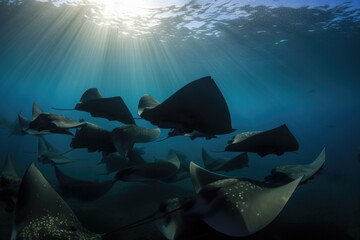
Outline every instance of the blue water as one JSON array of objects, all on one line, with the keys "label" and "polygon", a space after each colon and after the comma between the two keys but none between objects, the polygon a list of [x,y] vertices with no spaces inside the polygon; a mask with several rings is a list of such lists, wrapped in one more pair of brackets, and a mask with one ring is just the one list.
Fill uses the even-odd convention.
[{"label": "blue water", "polygon": [[[262,180],[275,165],[309,163],[326,147],[327,157],[324,169],[315,179],[300,187],[277,220],[269,228],[274,227],[273,235],[283,239],[289,239],[289,233],[282,226],[294,232],[301,231],[318,236],[315,229],[330,228],[336,229],[352,239],[360,239],[360,163],[358,159],[360,148],[360,2],[304,1],[288,5],[282,1],[249,1],[249,5],[242,5],[234,1],[181,1],[168,5],[161,1],[157,7],[152,9],[155,14],[148,18],[137,16],[128,23],[121,17],[108,19],[101,14],[102,6],[53,2],[45,3],[33,1],[0,1],[0,117],[13,121],[19,112],[30,119],[32,102],[36,100],[44,111],[55,112],[51,107],[73,107],[86,89],[96,86],[104,97],[121,96],[133,115],[137,117],[137,104],[142,94],[150,94],[161,102],[187,83],[204,76],[212,76],[226,99],[231,115],[233,127],[239,132],[256,130],[261,131],[286,123],[298,140],[300,147],[296,153],[287,153],[280,157],[273,155],[262,158],[250,153],[250,167],[229,174],[236,176],[247,177]],[[119,184],[107,196],[92,204],[71,203],[84,221],[90,230],[101,232],[115,226],[124,209],[116,201],[127,184]],[[145,148],[147,158],[152,162],[153,156],[164,158],[170,147],[188,154],[188,159],[201,164],[201,147],[211,150],[223,150],[233,133],[209,141],[201,139],[191,140],[184,137],[176,137],[160,143],[138,144]],[[9,136],[7,129],[0,129],[0,158],[8,152],[13,156],[16,169],[21,174],[36,156],[25,152],[37,150],[37,138],[30,136]],[[104,167],[96,164],[101,155],[80,150],[75,150],[69,154],[77,162],[62,168],[69,174],[74,174],[85,179],[107,179],[113,176],[97,176],[104,171]],[[88,113],[72,111],[68,112],[56,112],[77,120],[82,118],[110,129],[119,126],[119,123],[91,117]],[[11,227],[11,215],[0,210],[1,232],[0,239],[8,239]],[[51,135],[46,139],[60,149],[68,151],[71,136]],[[157,200],[153,203],[131,206],[138,216],[153,212]],[[52,168],[38,163],[39,168],[52,184],[56,184]],[[150,227],[142,233],[149,239],[159,239],[162,235]],[[97,216],[104,222],[102,227],[88,217]],[[191,192],[191,183],[186,181],[179,184]],[[138,125],[152,127],[150,123],[143,120],[137,120]],[[100,207],[114,212],[101,215]],[[234,153],[223,153],[223,157],[232,157]],[[155,26],[147,25],[153,19]],[[161,138],[168,133],[164,129]]]}]

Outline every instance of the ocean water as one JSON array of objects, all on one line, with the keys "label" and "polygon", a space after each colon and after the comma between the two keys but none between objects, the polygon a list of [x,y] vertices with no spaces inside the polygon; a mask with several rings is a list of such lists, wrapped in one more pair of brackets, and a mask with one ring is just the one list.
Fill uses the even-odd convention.
[{"label": "ocean water", "polygon": [[[145,94],[150,94],[160,102],[188,83],[204,76],[212,76],[225,98],[230,111],[232,124],[236,131],[211,140],[195,139],[179,136],[164,141],[135,145],[145,149],[145,160],[152,162],[154,157],[164,158],[170,148],[183,152],[189,160],[202,165],[201,148],[211,151],[223,150],[233,135],[245,131],[262,131],[286,124],[299,142],[299,150],[281,156],[271,155],[262,158],[249,152],[249,167],[227,173],[232,176],[263,180],[275,166],[310,163],[326,146],[326,162],[322,171],[304,185],[299,186],[277,219],[264,229],[244,239],[302,239],[317,238],[360,239],[360,12],[360,1],[266,1],[132,1],[128,3],[124,1],[0,1],[0,118],[15,122],[18,112],[30,119],[33,101],[37,101],[43,111],[62,114],[75,120],[84,119],[110,130],[123,124],[118,122],[92,117],[88,113],[76,111],[57,111],[51,108],[73,108],[85,90],[96,86],[104,97],[121,96],[135,118],[137,114],[138,100]],[[117,182],[110,192],[97,200],[85,203],[65,198],[85,227],[94,232],[103,233],[137,220],[154,212],[165,199],[178,196],[193,196],[192,182],[188,179],[174,184],[152,184]],[[8,152],[12,157],[20,177],[33,160],[53,187],[57,184],[53,168],[36,161],[37,136],[9,136],[8,129],[0,129],[0,167]],[[114,175],[99,175],[105,172],[105,166],[97,164],[102,153],[90,153],[83,149],[77,149],[67,154],[75,162],[61,167],[66,174],[89,180],[113,179]],[[151,222],[136,229],[112,234],[108,239],[165,239]],[[13,215],[4,210],[5,205],[0,201],[0,239],[10,239]],[[53,134],[45,137],[50,143],[65,152],[70,149],[71,136]],[[195,239],[228,239],[223,235],[209,230],[209,234]],[[145,120],[137,119],[136,124],[145,127],[155,127]],[[230,158],[236,153],[211,153]],[[167,135],[167,129],[162,129],[160,139]]]}]

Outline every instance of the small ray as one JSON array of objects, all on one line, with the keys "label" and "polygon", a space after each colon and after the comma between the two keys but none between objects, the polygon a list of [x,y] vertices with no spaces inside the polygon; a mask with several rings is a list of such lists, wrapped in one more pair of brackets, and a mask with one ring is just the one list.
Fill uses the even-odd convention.
[{"label": "small ray", "polygon": [[138,151],[140,150],[135,148],[130,151],[126,157],[122,155],[121,156],[118,152],[110,153],[103,153],[102,160],[98,163],[101,164],[105,164],[106,166],[106,174],[109,174],[120,170],[129,167],[139,164],[141,164],[145,163],[145,161],[142,157],[141,151]]},{"label": "small ray", "polygon": [[231,126],[231,122],[230,113],[224,97],[213,79],[209,75],[191,82],[180,89],[163,102],[159,103],[149,95],[145,95],[140,99],[138,107],[138,114],[144,119],[161,128],[170,128],[175,129],[175,133],[180,133],[176,135],[182,135],[196,131],[208,135],[225,134],[233,132],[234,130]]},{"label": "small ray", "polygon": [[241,168],[248,167],[248,157],[247,153],[243,153],[231,159],[213,158],[203,147],[202,149],[202,159],[206,169],[212,171],[229,171],[236,170]]},{"label": "small ray", "polygon": [[117,152],[112,140],[112,133],[101,127],[91,123],[87,122],[87,124],[76,130],[75,136],[73,137],[69,147],[76,149],[79,148],[87,148],[89,152],[101,151],[107,153]]},{"label": "small ray", "polygon": [[141,127],[136,125],[130,124],[131,125],[127,125],[113,129],[112,132],[112,140],[115,147],[120,154],[124,156],[127,156],[128,152],[132,149],[135,143],[145,143],[149,142],[154,141],[158,138],[160,134],[160,130],[159,128],[151,129]]},{"label": "small ray", "polygon": [[101,197],[107,193],[111,189],[115,182],[114,180],[106,181],[102,182],[94,181],[87,181],[74,178],[67,175],[60,171],[60,169],[54,164],[55,174],[58,181],[58,188],[62,196],[69,198],[74,198],[79,200],[85,202],[93,201]]},{"label": "small ray", "polygon": [[53,164],[57,165],[66,164],[73,162],[72,160],[71,160],[52,146],[51,144],[46,141],[44,137],[40,136],[38,139],[38,161],[44,164]]},{"label": "small ray", "polygon": [[271,170],[271,175],[265,177],[266,181],[274,183],[278,182],[282,183],[286,183],[298,178],[301,176],[303,176],[301,183],[305,183],[308,180],[314,177],[314,176],[323,166],[325,162],[326,156],[325,148],[323,148],[323,149],[316,159],[311,163],[307,164],[299,165],[286,165],[277,167]]},{"label": "small ray", "polygon": [[134,119],[124,101],[120,96],[104,98],[100,93],[97,88],[90,88],[84,92],[80,99],[79,103],[77,103],[74,109],[65,109],[53,108],[59,110],[75,110],[87,112],[91,114],[91,116],[96,117],[104,118],[112,121],[116,120],[125,124],[135,124]]},{"label": "small ray", "polygon": [[33,102],[33,120],[28,123],[28,128],[24,130],[29,134],[34,135],[39,135],[39,132],[44,132],[44,134],[51,133],[55,133],[71,135],[73,134],[68,130],[72,128],[77,128],[82,126],[86,124],[85,122],[80,122],[74,121],[62,115],[52,113],[42,112],[41,111],[36,102]]},{"label": "small ray", "polygon": [[285,124],[270,130],[266,131],[245,132],[238,134],[232,138],[232,140],[228,141],[228,145],[226,146],[225,151],[234,152],[254,152],[263,157],[269,154],[281,155],[285,152],[294,151],[298,150],[299,146],[298,142]]},{"label": "small ray", "polygon": [[168,178],[177,173],[180,167],[180,161],[176,155],[177,154],[173,154],[167,161],[159,161],[148,163],[140,164],[119,170],[115,177],[116,180],[126,181],[143,182],[154,182],[161,181]]},{"label": "small ray", "polygon": [[68,239],[91,240],[100,240],[101,236],[95,233],[89,231],[83,227],[72,210],[49,184],[34,164],[31,164],[26,171],[22,180],[21,183],[15,209],[14,217],[14,221],[11,239],[13,240],[18,239],[28,240],[35,239]]},{"label": "small ray", "polygon": [[172,149],[170,149],[167,155],[167,161],[171,160],[172,159],[178,158],[180,162],[180,165],[178,171],[174,174],[167,178],[161,180],[162,182],[171,183],[177,182],[181,181],[190,177],[189,168],[190,162],[186,160],[186,155],[178,151],[176,151]]},{"label": "small ray", "polygon": [[20,185],[21,180],[16,172],[11,159],[10,154],[6,154],[5,161],[2,169],[0,172],[0,201],[1,201],[5,202],[6,206],[5,210],[11,213],[14,209],[17,196]]},{"label": "small ray", "polygon": [[285,185],[274,187],[263,183],[248,179],[239,179],[216,174],[202,168],[192,162],[190,165],[190,170],[191,178],[197,194],[196,201],[193,207],[183,213],[186,214],[200,216],[210,227],[223,234],[234,237],[241,237],[250,235],[262,229],[272,222],[278,215],[281,212],[301,180],[301,177]]}]

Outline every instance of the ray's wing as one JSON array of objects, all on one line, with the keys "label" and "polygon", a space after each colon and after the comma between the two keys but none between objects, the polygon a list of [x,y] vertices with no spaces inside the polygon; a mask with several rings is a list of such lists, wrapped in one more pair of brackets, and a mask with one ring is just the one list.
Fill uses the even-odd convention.
[{"label": "ray's wing", "polygon": [[90,232],[83,227],[72,210],[55,191],[49,184],[34,164],[31,164],[26,171],[22,180],[20,187],[18,198],[15,209],[14,222],[11,240],[20,239],[68,239],[77,237],[79,239],[102,239],[99,235]]}]

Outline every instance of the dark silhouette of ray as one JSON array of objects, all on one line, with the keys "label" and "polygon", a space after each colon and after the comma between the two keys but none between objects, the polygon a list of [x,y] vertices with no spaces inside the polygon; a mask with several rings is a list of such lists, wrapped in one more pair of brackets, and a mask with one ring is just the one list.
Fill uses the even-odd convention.
[{"label": "dark silhouette of ray", "polygon": [[33,104],[33,109],[32,114],[33,112],[32,120],[28,124],[28,128],[24,130],[29,134],[38,135],[42,133],[46,134],[47,133],[56,133],[61,134],[74,135],[68,130],[72,128],[77,128],[82,126],[86,124],[85,122],[80,122],[74,121],[64,116],[52,113],[42,112],[35,101]]},{"label": "dark silhouette of ray", "polygon": [[126,157],[121,155],[117,152],[113,153],[103,153],[102,160],[98,163],[101,164],[105,164],[106,166],[106,174],[109,174],[134,165],[141,164],[145,163],[145,160],[141,157],[142,153],[140,149],[135,148],[130,151]]},{"label": "dark silhouette of ray", "polygon": [[10,212],[14,210],[15,204],[19,189],[21,180],[15,170],[13,165],[12,160],[9,154],[7,154],[5,158],[4,164],[2,169],[0,173],[0,201],[1,201],[5,202],[6,206],[5,210]]},{"label": "dark silhouette of ray", "polygon": [[285,185],[274,187],[263,183],[248,179],[239,179],[216,174],[202,168],[192,162],[190,165],[190,173],[193,184],[197,193],[197,197],[193,206],[184,212],[184,214],[194,214],[201,217],[204,222],[217,231],[226,235],[236,237],[241,237],[250,235],[260,230],[272,222],[282,210],[301,180],[301,177]]},{"label": "dark silhouette of ray", "polygon": [[226,146],[225,151],[234,152],[254,152],[263,157],[269,154],[281,155],[285,152],[294,151],[298,150],[299,146],[298,142],[285,124],[267,131],[245,132],[238,134],[232,138],[232,140],[228,141],[228,145]]},{"label": "dark silhouette of ray", "polygon": [[11,239],[77,239],[100,240],[101,236],[91,232],[83,227],[72,210],[54,190],[49,184],[34,164],[31,164],[26,171],[22,180],[21,183],[15,209],[13,229]]},{"label": "dark silhouette of ray", "polygon": [[241,168],[248,167],[248,157],[247,153],[243,153],[231,159],[213,158],[203,147],[202,149],[202,159],[206,169],[212,171],[229,171],[236,170]]},{"label": "dark silhouette of ray", "polygon": [[[184,153],[170,149],[168,152],[167,157],[167,161],[174,158],[178,158],[180,162],[180,165],[178,171],[174,174],[167,178],[161,180],[162,182],[171,183],[181,181],[190,177],[189,170],[189,168],[190,162],[185,159],[187,158],[186,155]],[[154,159],[157,161],[164,161],[162,160]]]},{"label": "dark silhouette of ray", "polygon": [[69,147],[76,149],[79,148],[87,148],[89,152],[101,151],[107,153],[117,152],[112,140],[112,133],[97,125],[87,122],[87,124],[76,130],[75,136],[73,137]]},{"label": "dark silhouette of ray", "polygon": [[127,156],[128,152],[132,149],[135,143],[145,143],[149,142],[154,141],[158,138],[160,134],[160,130],[159,128],[151,129],[141,127],[136,125],[130,124],[131,125],[127,125],[113,129],[112,132],[112,140],[115,147],[120,155]]},{"label": "dark silhouette of ray", "polygon": [[111,121],[115,120],[127,124],[135,124],[134,118],[132,116],[128,108],[123,100],[120,96],[105,98],[101,95],[97,88],[90,88],[84,92],[80,99],[80,103],[77,103],[74,109],[70,109],[52,108],[58,110],[77,110],[87,112],[91,114],[91,116],[105,118]]},{"label": "dark silhouette of ray", "polygon": [[52,145],[45,140],[45,138],[40,136],[38,139],[38,161],[44,164],[53,164],[57,165],[66,164],[73,162],[72,160],[71,160],[52,146]]},{"label": "dark silhouette of ray", "polygon": [[74,198],[84,202],[93,201],[101,197],[107,193],[111,189],[115,182],[114,180],[101,182],[95,181],[88,181],[76,179],[69,176],[60,171],[60,169],[54,164],[55,174],[58,181],[58,188],[62,196],[69,198]]},{"label": "dark silhouette of ray", "polygon": [[213,79],[209,76],[195,80],[183,87],[172,95],[162,103],[158,102],[149,95],[145,95],[140,99],[138,107],[138,114],[144,119],[161,128],[171,128],[181,135],[195,131],[206,135],[225,134],[235,131],[231,126],[231,120],[229,110],[225,100],[222,94]]},{"label": "dark silhouette of ray", "polygon": [[283,183],[281,184],[287,183],[301,176],[303,176],[301,183],[304,183],[311,179],[320,171],[323,166],[325,162],[326,158],[325,147],[314,161],[308,164],[296,165],[289,165],[279,166],[271,170],[271,175],[265,177],[265,181],[273,183]]},{"label": "dark silhouette of ray", "polygon": [[177,154],[172,154],[174,155],[170,155],[167,161],[160,161],[148,163],[140,164],[119,170],[115,177],[116,180],[126,181],[145,182],[152,182],[161,181],[170,177],[177,173],[180,167],[180,161],[176,155]]}]

